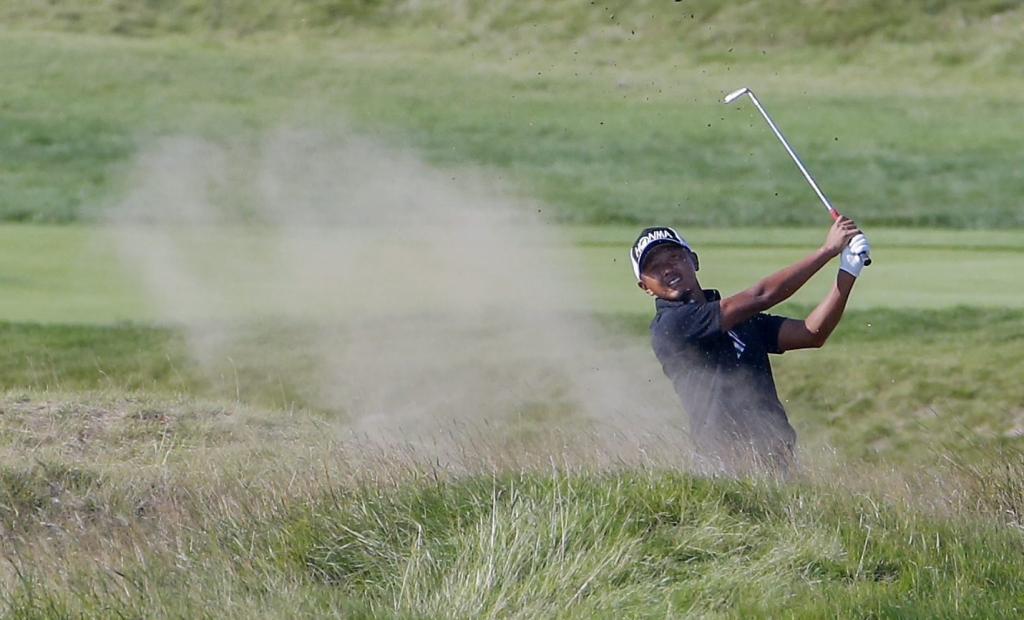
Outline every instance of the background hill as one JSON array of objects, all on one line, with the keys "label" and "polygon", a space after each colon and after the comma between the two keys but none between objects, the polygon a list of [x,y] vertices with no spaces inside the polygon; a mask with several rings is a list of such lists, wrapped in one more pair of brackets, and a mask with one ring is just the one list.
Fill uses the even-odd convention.
[{"label": "background hill", "polygon": [[163,0],[150,2],[123,0],[98,3],[85,0],[55,0],[45,3],[11,0],[0,11],[0,18],[10,26],[76,32],[146,36],[174,33],[223,33],[234,36],[289,33],[335,35],[355,27],[387,30],[441,31],[455,43],[536,43],[562,46],[635,45],[652,50],[680,49],[725,54],[725,48],[769,50],[800,48],[852,52],[883,43],[924,44],[964,50],[961,59],[939,55],[934,59],[957,64],[982,59],[1012,67],[1020,58],[1019,31],[1022,21],[1022,3],[1016,0],[897,0],[881,3],[870,0],[789,2],[778,0],[690,0],[686,1],[462,0]]},{"label": "background hill", "polygon": [[569,223],[635,223],[685,214],[687,225],[812,225],[821,221],[807,186],[749,105],[720,106],[721,96],[743,84],[754,88],[831,199],[867,225],[991,228],[1024,226],[1024,182],[1018,165],[1024,122],[1015,103],[1024,92],[1024,10],[1018,2],[480,2],[23,2],[16,0],[0,6],[0,21],[7,29],[0,67],[19,87],[6,92],[3,105],[0,219],[94,222],[101,202],[123,191],[123,168],[146,145],[166,134],[189,134],[217,140],[281,128],[347,127],[417,151],[431,163],[488,170],[524,195],[544,201],[553,220]]}]

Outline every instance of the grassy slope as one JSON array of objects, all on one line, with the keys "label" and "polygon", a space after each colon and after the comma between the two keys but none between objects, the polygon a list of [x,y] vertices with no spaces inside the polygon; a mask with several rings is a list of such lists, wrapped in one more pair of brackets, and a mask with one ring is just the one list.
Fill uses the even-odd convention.
[{"label": "grassy slope", "polygon": [[675,38],[689,49],[713,48],[724,43],[757,48],[799,46],[824,48],[849,47],[855,50],[882,41],[929,43],[952,33],[960,34],[966,50],[977,36],[1012,35],[1013,24],[1020,19],[1022,4],[1019,0],[980,0],[967,4],[950,0],[940,0],[923,4],[914,0],[897,0],[880,5],[869,0],[799,5],[769,0],[693,0],[672,4],[649,0],[613,0],[583,4],[569,0],[468,0],[456,4],[435,0],[420,1],[406,0],[269,0],[206,2],[199,0],[167,0],[157,3],[97,5],[86,0],[62,0],[44,6],[29,0],[9,0],[0,11],[5,23],[25,27],[97,33],[147,35],[187,32],[197,34],[222,32],[243,36],[265,33],[341,34],[351,25],[391,30],[412,25],[424,29],[448,28],[463,42],[480,42],[484,35],[503,37],[528,28],[536,42],[564,45],[591,38],[610,44],[654,38]]},{"label": "grassy slope", "polygon": [[[818,222],[812,193],[750,105],[725,108],[718,103],[722,94],[742,84],[754,86],[834,201],[867,224],[967,227],[1020,227],[1022,181],[1017,164],[1024,115],[1012,96],[1023,87],[1009,59],[1018,45],[1001,34],[1021,19],[1016,10],[996,22],[967,14],[957,31],[952,9],[940,12],[939,34],[953,27],[957,38],[944,53],[955,55],[959,45],[977,48],[972,60],[952,66],[935,58],[906,56],[936,43],[919,44],[913,20],[879,42],[863,33],[835,34],[852,56],[842,59],[792,34],[774,46],[749,48],[717,35],[692,49],[675,45],[689,30],[644,33],[617,42],[606,33],[564,40],[520,27],[533,14],[506,7],[512,16],[477,8],[475,16],[449,22],[453,30],[393,29],[348,25],[334,39],[307,32],[303,41],[277,38],[238,43],[223,38],[139,40],[10,33],[0,36],[0,69],[14,87],[5,90],[0,127],[0,176],[8,189],[0,199],[0,216],[9,219],[65,221],[96,218],[98,204],[120,190],[118,172],[140,143],[166,133],[196,133],[222,139],[250,136],[280,125],[317,126],[342,124],[418,148],[430,160],[447,166],[483,165],[527,195],[543,201],[557,220],[595,223],[644,221],[683,214],[688,225],[788,225]],[[581,33],[602,33],[579,8],[538,9],[534,19],[581,20]],[[707,2],[705,29],[746,23],[717,3]],[[494,40],[467,43],[452,31],[492,31]],[[890,58],[865,70],[874,53]]]}]

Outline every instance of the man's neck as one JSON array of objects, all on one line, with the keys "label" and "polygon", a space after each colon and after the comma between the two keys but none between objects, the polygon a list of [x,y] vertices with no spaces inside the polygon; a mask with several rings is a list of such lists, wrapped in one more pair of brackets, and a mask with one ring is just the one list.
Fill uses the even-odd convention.
[{"label": "man's neck", "polygon": [[699,285],[693,290],[690,293],[688,301],[691,303],[705,303],[708,301],[704,291]]},{"label": "man's neck", "polygon": [[708,300],[703,289],[700,286],[699,282],[695,282],[695,286],[691,289],[685,292],[679,300],[688,303],[706,303]]},{"label": "man's neck", "polygon": [[679,303],[707,303],[708,298],[703,289],[698,286],[695,288],[685,292],[677,299],[667,299],[661,298],[665,301]]}]

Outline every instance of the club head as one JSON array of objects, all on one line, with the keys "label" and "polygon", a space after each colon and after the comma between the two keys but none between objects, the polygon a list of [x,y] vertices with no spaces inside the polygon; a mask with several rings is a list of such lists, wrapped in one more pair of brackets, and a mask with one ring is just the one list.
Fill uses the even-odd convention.
[{"label": "club head", "polygon": [[750,89],[746,87],[743,87],[728,94],[724,99],[724,104],[728,105],[740,97],[750,92]]}]

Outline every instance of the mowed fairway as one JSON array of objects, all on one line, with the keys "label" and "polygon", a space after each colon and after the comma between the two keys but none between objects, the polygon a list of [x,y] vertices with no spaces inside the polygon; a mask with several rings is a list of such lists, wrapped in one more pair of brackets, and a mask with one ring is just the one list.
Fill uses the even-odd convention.
[{"label": "mowed fairway", "polygon": [[151,310],[137,280],[133,280],[132,273],[94,227],[53,227],[9,224],[0,227],[0,272],[5,292],[0,308],[0,320],[17,322],[107,324],[122,321],[145,321],[152,318]]},{"label": "mowed fairway", "polygon": [[[110,232],[100,226],[62,227],[10,224],[0,226],[0,257],[5,293],[0,309],[0,320],[13,322],[109,324],[124,321],[147,323],[161,318],[139,276],[110,243]],[[883,309],[947,309],[958,306],[984,308],[1019,308],[1024,306],[1024,287],[1010,285],[1024,269],[1024,234],[1015,232],[883,229],[869,230],[876,260],[857,287],[849,307],[854,310]],[[694,244],[703,262],[702,283],[728,294],[739,291],[815,249],[823,241],[825,229],[688,228],[671,218],[663,222],[677,227]],[[553,264],[571,260],[582,266],[589,286],[577,300],[568,299],[566,305],[577,310],[641,315],[651,313],[652,302],[637,288],[628,261],[628,248],[640,228],[565,226],[560,235],[574,244],[544,256]],[[827,268],[790,300],[797,305],[815,304],[829,287],[835,269]],[[258,253],[266,240],[259,234],[248,234],[244,230],[225,238],[221,246],[240,256]],[[216,237],[204,236],[196,245],[198,254]],[[344,313],[344,306],[327,311]]]},{"label": "mowed fairway", "polygon": [[[1024,300],[1024,289],[1009,284],[1024,266],[1024,234],[1014,232],[869,229],[875,262],[864,272],[848,307],[855,310],[878,308],[899,309],[946,309],[957,306],[988,308],[1019,308]],[[816,249],[823,241],[826,228],[818,229],[686,229],[685,218],[669,218],[660,221],[675,226],[694,246],[703,263],[699,277],[703,286],[720,289],[726,295],[742,290],[772,272],[782,268]],[[577,230],[569,234],[580,240],[580,252],[586,265],[592,270],[598,307],[611,311],[650,310],[650,302],[636,287],[628,262],[628,247],[639,230],[616,228]],[[821,299],[834,278],[834,268],[826,268],[791,300],[798,304],[813,304]]]},{"label": "mowed fairway", "polygon": [[[926,11],[911,3],[733,3],[407,2],[109,3],[12,1],[0,9],[0,491],[0,616],[16,618],[1018,618],[1024,608],[1024,209],[1024,89],[1020,2],[935,3]],[[750,103],[722,106],[720,97],[741,85],[754,88],[832,200],[867,231],[875,258],[856,285],[845,319],[824,348],[775,357],[775,380],[799,438],[801,464],[790,480],[709,478],[691,473],[683,413],[648,345],[652,301],[635,287],[627,248],[644,225],[676,226],[701,255],[700,282],[730,295],[819,246],[830,219]],[[815,305],[836,273],[832,263],[777,312],[800,317]]]}]

